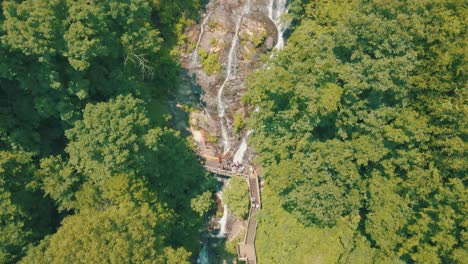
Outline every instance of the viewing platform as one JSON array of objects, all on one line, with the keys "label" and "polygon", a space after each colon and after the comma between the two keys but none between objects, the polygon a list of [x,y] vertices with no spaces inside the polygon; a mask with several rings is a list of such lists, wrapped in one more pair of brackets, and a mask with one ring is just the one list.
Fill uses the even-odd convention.
[{"label": "viewing platform", "polygon": [[257,228],[256,213],[260,210],[261,204],[260,188],[259,183],[259,178],[255,170],[249,168],[247,175],[245,167],[241,171],[237,170],[228,169],[222,167],[223,163],[217,157],[200,156],[203,160],[203,165],[206,170],[220,176],[229,177],[242,177],[246,179],[249,187],[250,207],[248,220],[247,231],[243,242],[238,244],[237,249],[238,259],[247,263],[248,264],[256,264],[257,262],[255,247],[256,230]]},{"label": "viewing platform", "polygon": [[210,172],[211,172],[220,176],[229,177],[242,177],[247,179],[249,176],[247,173],[247,168],[245,168],[242,172],[224,169],[220,167],[220,164],[218,158],[214,157],[206,156],[201,156],[203,159],[203,164],[204,168]]}]

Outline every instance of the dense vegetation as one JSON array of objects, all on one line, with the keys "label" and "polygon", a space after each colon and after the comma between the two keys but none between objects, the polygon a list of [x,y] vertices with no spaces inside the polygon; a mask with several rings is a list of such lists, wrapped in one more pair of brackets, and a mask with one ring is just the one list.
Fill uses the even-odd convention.
[{"label": "dense vegetation", "polygon": [[209,183],[185,139],[167,125],[163,103],[174,86],[177,70],[173,54],[183,25],[199,8],[199,0],[72,1],[68,0],[33,1],[4,0],[1,5],[0,22],[0,209],[0,263],[13,263],[21,260],[25,263],[61,263],[72,262],[95,263],[126,263],[131,262],[186,263],[199,246],[197,238],[203,215],[210,208]]},{"label": "dense vegetation", "polygon": [[223,191],[222,198],[223,202],[227,204],[230,211],[237,217],[247,219],[249,211],[249,206],[250,202],[249,197],[249,189],[247,181],[244,179],[239,177],[235,177],[230,179],[227,183],[227,187],[225,187]]},{"label": "dense vegetation", "polygon": [[[258,153],[257,162],[263,166],[266,186],[262,193],[263,208],[258,214],[257,250],[259,263],[465,263],[467,258],[467,150],[466,27],[466,2],[458,0],[393,1],[379,0],[291,0],[289,6],[291,33],[287,47],[249,80],[250,91],[244,100],[261,111],[253,112],[248,124],[237,114],[233,125],[238,133],[246,125],[254,129],[251,140]],[[117,0],[113,1],[73,0],[2,0],[0,11],[0,263],[154,263],[188,263],[199,246],[197,238],[204,216],[213,208],[211,183],[194,157],[189,144],[169,125],[164,103],[176,83],[178,69],[174,59],[178,45],[188,41],[180,34],[200,8],[200,0]],[[223,196],[233,213],[240,217],[248,216],[248,187],[243,179],[233,178]],[[216,57],[201,56],[203,66],[209,72],[220,71]],[[228,246],[233,253],[235,242]]]},{"label": "dense vegetation", "polygon": [[404,1],[358,0],[323,1],[315,0],[300,7],[300,1],[295,1],[299,24],[291,35],[287,46],[269,65],[252,76],[249,82],[250,91],[246,100],[261,110],[252,114],[250,126],[255,129],[251,142],[259,153],[258,161],[265,169],[266,189],[263,193],[263,208],[259,215],[257,242],[259,262],[264,263],[423,263],[464,263],[468,257],[466,244],[467,236],[466,148],[467,132],[466,45],[466,2],[455,0]]}]

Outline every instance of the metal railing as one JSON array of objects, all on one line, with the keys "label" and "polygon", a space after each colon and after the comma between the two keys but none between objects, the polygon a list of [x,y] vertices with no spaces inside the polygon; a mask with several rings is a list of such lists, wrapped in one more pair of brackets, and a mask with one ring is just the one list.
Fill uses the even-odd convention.
[{"label": "metal railing", "polygon": [[207,165],[203,166],[209,171],[215,174],[222,175],[229,177],[234,177],[238,176],[241,177],[248,178],[248,175],[244,173],[236,172],[231,171],[222,169],[209,166],[205,166]]}]

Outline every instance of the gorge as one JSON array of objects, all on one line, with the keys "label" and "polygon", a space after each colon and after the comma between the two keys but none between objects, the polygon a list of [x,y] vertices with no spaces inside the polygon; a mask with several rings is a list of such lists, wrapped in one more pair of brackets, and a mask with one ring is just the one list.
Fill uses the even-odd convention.
[{"label": "gorge", "polygon": [[467,25],[467,0],[414,0],[112,0],[88,1],[52,0],[3,0],[0,9],[0,209],[0,264],[33,263],[171,263],[184,264],[329,263],[444,263],[465,264],[468,257],[467,156],[468,152]]},{"label": "gorge", "polygon": [[[252,150],[248,148],[247,139],[252,131],[244,130],[234,131],[234,122],[237,117],[242,123],[252,110],[241,103],[241,97],[246,92],[245,78],[256,69],[262,67],[260,60],[261,55],[269,52],[273,55],[275,50],[281,50],[284,45],[284,33],[288,24],[281,22],[281,16],[287,12],[285,0],[269,0],[227,1],[211,1],[207,4],[201,23],[188,28],[187,34],[196,45],[192,52],[182,56],[183,66],[187,69],[190,76],[195,76],[195,85],[200,85],[203,90],[202,100],[205,107],[203,116],[195,114],[191,116],[191,122],[197,124],[197,128],[191,133],[219,139],[215,142],[209,142],[198,137],[196,141],[199,148],[207,151],[206,155],[214,156],[221,155],[236,162],[249,164],[252,158]],[[217,60],[213,63],[222,65],[222,70],[212,73],[207,73],[203,68],[204,61],[200,61],[200,53],[207,53],[216,56]],[[213,128],[214,123],[218,123],[217,127]],[[245,157],[246,152],[250,155]]]},{"label": "gorge", "polygon": [[[190,76],[194,76],[195,85],[200,85],[202,90],[201,105],[206,105],[201,113],[191,114],[190,118],[192,135],[196,135],[195,140],[200,156],[221,157],[236,164],[242,164],[246,167],[250,165],[253,158],[253,152],[248,146],[248,137],[253,131],[235,127],[235,122],[244,122],[250,111],[255,110],[242,104],[241,99],[246,90],[245,78],[258,68],[263,66],[260,57],[264,54],[269,53],[274,57],[274,52],[283,48],[285,41],[283,36],[287,25],[280,19],[287,11],[285,0],[255,0],[235,1],[211,1],[207,4],[200,23],[189,28],[186,34],[191,37],[192,43],[196,43],[192,52],[182,56],[182,61]],[[216,60],[212,63],[222,65],[222,70],[212,73],[205,70],[206,61],[209,56],[215,56]],[[219,233],[215,237],[224,238],[227,221],[228,206],[224,204],[223,217],[218,221],[221,225]],[[206,242],[196,262],[204,264],[209,263],[209,246]],[[215,138],[219,140],[209,142],[206,138]]]}]

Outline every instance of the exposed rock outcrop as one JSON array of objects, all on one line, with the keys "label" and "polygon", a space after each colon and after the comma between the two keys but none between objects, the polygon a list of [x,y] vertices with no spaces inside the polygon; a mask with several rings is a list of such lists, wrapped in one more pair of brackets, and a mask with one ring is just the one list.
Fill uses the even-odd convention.
[{"label": "exposed rock outcrop", "polygon": [[[200,151],[208,152],[212,154],[223,153],[223,147],[220,125],[218,92],[221,86],[225,82],[222,92],[222,101],[224,105],[225,113],[223,117],[223,124],[227,127],[229,141],[231,146],[230,151],[226,155],[232,157],[239,147],[242,137],[246,132],[242,131],[237,135],[233,130],[234,115],[245,117],[249,111],[241,103],[241,98],[246,93],[245,77],[261,66],[259,57],[269,51],[277,44],[278,32],[276,25],[268,16],[271,9],[271,0],[220,0],[209,2],[201,19],[205,23],[192,26],[187,29],[186,35],[190,42],[189,46],[199,48],[194,51],[186,47],[187,53],[182,55],[182,64],[192,78],[193,85],[199,85],[203,91],[201,98],[202,104],[205,108],[201,113],[191,115],[192,130],[196,128],[197,139],[196,143]],[[234,57],[229,78],[226,78],[230,50]],[[211,69],[223,69],[207,75],[207,68]],[[206,56],[202,58],[197,54],[211,54],[210,59]],[[233,46],[233,41],[238,33],[238,42]],[[214,139],[219,139],[218,143],[213,143]],[[237,33],[236,25],[240,21]]]}]

